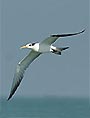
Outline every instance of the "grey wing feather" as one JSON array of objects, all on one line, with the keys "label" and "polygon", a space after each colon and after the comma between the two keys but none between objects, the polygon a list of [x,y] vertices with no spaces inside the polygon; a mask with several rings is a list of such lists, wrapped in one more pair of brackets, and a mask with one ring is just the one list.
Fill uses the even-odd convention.
[{"label": "grey wing feather", "polygon": [[51,34],[51,36],[42,41],[40,44],[43,44],[50,45],[56,41],[59,37],[53,37]]},{"label": "grey wing feather", "polygon": [[79,32],[74,33],[62,34],[56,34],[52,35],[41,42],[41,44],[45,44],[50,45],[55,42],[58,38],[63,37],[72,36],[80,34],[84,32],[85,30],[86,29],[83,30]]},{"label": "grey wing feather", "polygon": [[22,79],[23,79],[24,73],[26,69],[29,65],[30,64],[42,53],[34,52],[36,51],[31,51],[25,58],[18,63],[15,74],[14,75],[13,81],[10,94],[8,98],[8,100],[12,97],[19,85]]}]

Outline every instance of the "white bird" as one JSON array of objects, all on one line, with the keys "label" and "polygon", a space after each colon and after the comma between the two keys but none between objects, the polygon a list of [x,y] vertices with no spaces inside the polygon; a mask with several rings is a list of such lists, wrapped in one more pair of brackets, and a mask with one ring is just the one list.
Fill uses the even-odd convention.
[{"label": "white bird", "polygon": [[22,81],[24,74],[24,73],[26,69],[37,57],[43,53],[45,53],[49,52],[54,53],[60,55],[62,54],[60,53],[64,50],[68,49],[70,47],[64,47],[58,48],[52,45],[58,38],[70,36],[77,35],[84,32],[86,30],[82,30],[82,31],[76,33],[64,34],[58,34],[52,35],[47,38],[41,42],[39,43],[30,43],[26,45],[21,47],[21,49],[23,48],[27,48],[31,49],[31,50],[28,55],[21,60],[17,65],[16,71],[14,75],[13,81],[11,89],[10,94],[7,100],[9,100],[13,95],[20,84],[21,80]]}]

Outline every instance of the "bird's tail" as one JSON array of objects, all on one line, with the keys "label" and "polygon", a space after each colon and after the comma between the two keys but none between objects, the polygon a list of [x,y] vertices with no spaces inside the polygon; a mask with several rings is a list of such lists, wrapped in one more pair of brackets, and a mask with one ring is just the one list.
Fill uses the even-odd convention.
[{"label": "bird's tail", "polygon": [[70,47],[63,47],[62,48],[58,48],[56,49],[62,51],[68,49]]},{"label": "bird's tail", "polygon": [[66,47],[58,48],[56,47],[55,51],[53,48],[53,53],[60,55],[62,54],[60,53],[64,50],[68,49],[70,47]]}]

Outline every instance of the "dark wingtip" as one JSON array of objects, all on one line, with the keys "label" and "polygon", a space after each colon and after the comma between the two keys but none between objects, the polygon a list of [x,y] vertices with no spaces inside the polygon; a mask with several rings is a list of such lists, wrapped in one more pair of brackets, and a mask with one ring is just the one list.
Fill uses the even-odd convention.
[{"label": "dark wingtip", "polygon": [[80,33],[86,32],[85,31],[86,29],[83,29]]},{"label": "dark wingtip", "polygon": [[12,96],[11,93],[7,99],[8,102],[11,98]]},{"label": "dark wingtip", "polygon": [[58,37],[56,38],[63,37],[72,36],[80,34],[86,31],[85,30],[84,28],[82,31],[76,33],[64,34],[52,34],[51,37]]},{"label": "dark wingtip", "polygon": [[10,98],[7,98],[7,100],[8,102]]}]

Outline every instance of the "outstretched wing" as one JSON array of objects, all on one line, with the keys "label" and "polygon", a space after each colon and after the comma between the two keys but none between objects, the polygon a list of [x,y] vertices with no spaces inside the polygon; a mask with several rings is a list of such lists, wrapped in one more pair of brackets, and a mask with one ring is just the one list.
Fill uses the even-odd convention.
[{"label": "outstretched wing", "polygon": [[59,37],[64,37],[77,35],[82,33],[86,30],[85,29],[81,31],[76,33],[64,34],[62,34],[58,35],[60,34],[52,35],[41,42],[40,44],[45,44],[50,45],[56,41]]},{"label": "outstretched wing", "polygon": [[13,81],[10,94],[8,98],[8,100],[11,98],[20,84],[21,80],[23,79],[24,73],[27,67],[42,53],[36,52],[32,50],[27,56],[18,63],[15,74],[14,75]]}]

